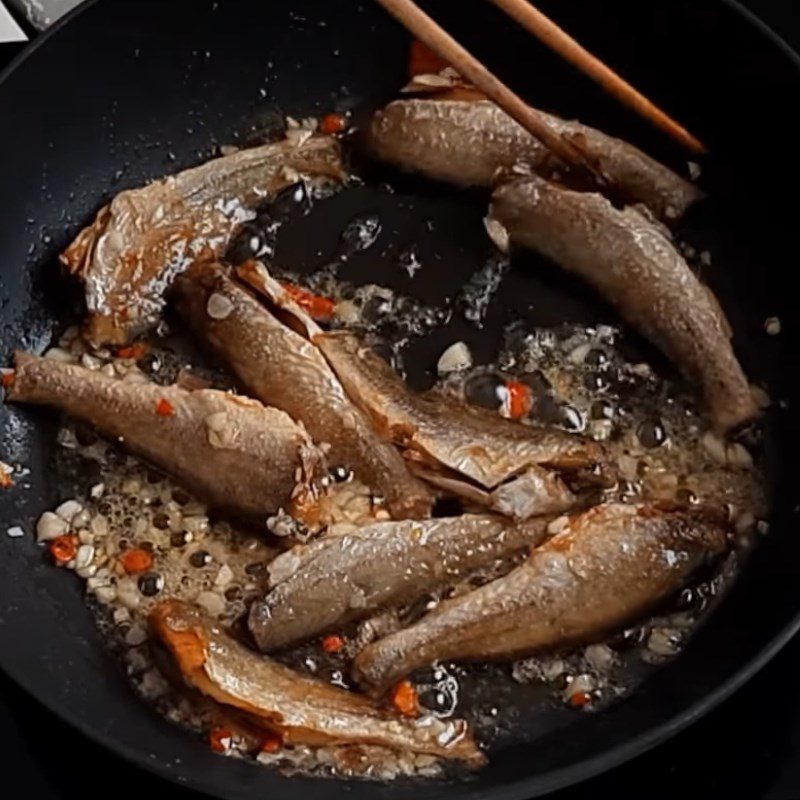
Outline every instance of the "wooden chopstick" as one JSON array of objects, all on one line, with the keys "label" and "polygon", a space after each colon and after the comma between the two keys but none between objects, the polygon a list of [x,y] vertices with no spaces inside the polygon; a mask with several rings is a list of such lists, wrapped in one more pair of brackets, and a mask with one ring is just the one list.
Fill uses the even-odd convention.
[{"label": "wooden chopstick", "polygon": [[[602,185],[608,180],[576,144],[550,130],[539,113],[513,92],[411,0],[377,0],[384,8],[430,49],[441,57],[537,138],[564,162],[588,170]],[[526,0],[491,0],[543,42],[598,83],[608,92],[694,153],[706,153],[704,144],[593,55]]]},{"label": "wooden chopstick", "polygon": [[559,55],[600,85],[603,89],[681,144],[696,153],[705,153],[706,149],[702,142],[638,91],[629,83],[592,54],[527,0],[490,0],[497,6]]},{"label": "wooden chopstick", "polygon": [[590,172],[598,183],[607,184],[607,179],[577,145],[550,129],[539,112],[532,108],[504,84],[411,0],[377,0],[383,7],[422,42],[446,61],[461,75],[472,83],[547,147],[551,152],[568,165],[573,165]]}]

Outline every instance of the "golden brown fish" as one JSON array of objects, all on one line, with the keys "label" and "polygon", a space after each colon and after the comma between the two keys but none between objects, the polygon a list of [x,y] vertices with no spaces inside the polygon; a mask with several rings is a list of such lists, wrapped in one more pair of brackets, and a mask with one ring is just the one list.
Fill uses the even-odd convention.
[{"label": "golden brown fish", "polygon": [[554,472],[574,475],[601,467],[606,456],[598,443],[564,431],[527,426],[507,420],[487,410],[471,407],[436,394],[419,395],[411,392],[389,366],[351,333],[337,331],[315,335],[314,340],[333,368],[349,396],[369,417],[378,433],[402,448],[410,462],[417,465],[423,477],[447,490],[516,518],[560,512],[575,505],[577,498]]},{"label": "golden brown fish", "polygon": [[663,230],[632,207],[619,210],[599,194],[566,190],[536,177],[515,180],[495,190],[489,216],[505,226],[513,241],[537,251],[591,283],[625,320],[664,351],[682,372],[700,387],[716,428],[726,431],[749,422],[758,412],[747,380],[732,349],[729,325],[711,291],[700,282]]},{"label": "golden brown fish", "polygon": [[210,259],[222,252],[239,224],[255,216],[251,209],[282,188],[297,180],[297,174],[324,179],[341,180],[345,177],[338,144],[329,137],[313,137],[306,140],[287,140],[236,152],[136,189],[123,191],[98,212],[96,218],[63,253],[61,259],[70,272],[84,281],[89,316],[86,334],[94,344],[119,344],[157,321],[163,307],[165,290],[177,274],[198,258]]},{"label": "golden brown fish", "polygon": [[308,545],[296,547],[280,555],[270,565],[271,589],[263,600],[251,605],[249,626],[260,649],[269,652],[369,616],[379,609],[411,603],[430,591],[511,556],[524,548],[538,545],[546,537],[547,519],[539,518],[516,524],[495,516],[465,515],[457,518],[377,523],[346,534],[322,538]]},{"label": "golden brown fish", "polygon": [[166,601],[152,610],[150,619],[153,630],[172,655],[183,677],[191,686],[220,703],[244,712],[249,720],[279,735],[286,744],[326,745],[365,744],[379,745],[396,750],[430,754],[439,758],[460,760],[476,766],[484,761],[464,721],[458,719],[445,721],[430,717],[411,719],[397,716],[379,708],[365,697],[304,676],[283,665],[247,650],[196,609],[178,601]]},{"label": "golden brown fish", "polygon": [[567,528],[533,551],[527,561],[508,575],[457,598],[445,601],[414,625],[367,646],[354,662],[354,675],[360,685],[379,692],[413,670],[439,660],[508,660],[544,650],[595,640],[643,614],[657,602],[679,589],[702,563],[726,549],[726,534],[718,525],[695,514],[680,512],[664,513],[653,507],[610,504],[596,507],[570,520]]},{"label": "golden brown fish", "polygon": [[[397,100],[375,114],[367,134],[367,145],[377,157],[401,167],[418,171],[432,178],[462,185],[492,186],[499,170],[520,170],[551,178],[557,170],[561,181],[570,183],[571,175],[546,147],[490,100],[458,101],[435,98]],[[645,204],[660,219],[677,219],[702,195],[696,187],[628,143],[576,122],[563,120],[543,112],[538,112],[553,131],[575,143],[610,181],[616,190],[631,201]]]},{"label": "golden brown fish", "polygon": [[176,281],[177,308],[198,334],[220,354],[248,392],[266,404],[279,408],[303,423],[316,443],[330,445],[328,459],[332,465],[343,465],[353,469],[360,480],[385,498],[390,512],[397,518],[427,516],[433,499],[426,486],[413,476],[396,450],[376,435],[362,412],[350,401],[337,378],[316,346],[281,321],[243,287],[229,278],[219,265],[201,264],[192,268]]},{"label": "golden brown fish", "polygon": [[261,522],[272,513],[309,490],[316,473],[324,474],[323,457],[304,429],[283,412],[244,397],[209,389],[189,391],[175,386],[160,386],[148,381],[134,381],[109,377],[98,371],[17,352],[13,383],[6,392],[9,401],[51,406],[95,427],[101,434],[157,466],[215,506]]}]

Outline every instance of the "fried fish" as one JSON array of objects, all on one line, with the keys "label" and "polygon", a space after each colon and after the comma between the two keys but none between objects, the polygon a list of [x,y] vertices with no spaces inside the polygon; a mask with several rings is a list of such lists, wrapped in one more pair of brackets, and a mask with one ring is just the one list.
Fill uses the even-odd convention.
[{"label": "fried fish", "polygon": [[679,589],[699,566],[726,549],[726,532],[718,525],[693,512],[663,512],[652,506],[605,504],[572,518],[566,528],[532,551],[526,562],[508,574],[467,594],[444,602],[413,626],[366,646],[354,661],[353,675],[362,686],[379,693],[410,672],[438,660],[477,661],[510,660],[540,651],[570,646],[598,639],[651,609],[657,602]]},{"label": "fried fish", "polygon": [[[568,185],[577,178],[537,139],[490,100],[445,100],[434,97],[397,100],[376,113],[367,132],[367,145],[374,155],[399,167],[418,171],[432,178],[461,185],[492,186],[499,171],[517,170],[551,178],[557,176]],[[702,194],[696,187],[630,144],[575,121],[567,121],[539,110],[540,118],[556,133],[575,144],[608,180],[615,190],[633,203],[644,203],[660,220],[678,219]]]},{"label": "fried fish", "polygon": [[225,360],[246,390],[264,403],[281,409],[303,424],[315,442],[329,446],[328,458],[332,465],[344,465],[354,470],[358,478],[384,498],[391,513],[397,517],[423,518],[430,511],[432,496],[424,484],[413,476],[397,451],[374,432],[364,414],[351,402],[338,379],[315,344],[286,324],[242,286],[230,278],[220,265],[198,264],[177,280],[175,287],[177,309],[200,336]]},{"label": "fried fish", "polygon": [[205,389],[191,391],[174,386],[161,386],[145,380],[135,382],[109,376],[84,367],[17,352],[13,382],[6,393],[9,401],[50,406],[95,427],[101,434],[158,467],[216,507],[264,523],[267,516],[311,489],[315,478],[325,473],[324,457],[304,429],[283,412],[250,399],[217,390]]},{"label": "fried fish", "polygon": [[345,177],[338,143],[329,137],[314,137],[304,140],[286,140],[236,152],[135,189],[123,191],[99,211],[95,219],[62,254],[61,259],[68,271],[84,283],[88,313],[86,337],[95,344],[122,344],[157,321],[164,305],[164,294],[174,277],[196,260],[212,258],[222,253],[239,225],[255,216],[254,207],[297,179],[297,174],[324,180],[342,181]]},{"label": "fried fish", "polygon": [[700,387],[711,417],[717,428],[724,432],[742,425],[757,416],[757,408],[745,375],[732,349],[730,327],[715,297],[698,279],[663,230],[634,208],[616,209],[608,200],[596,193],[570,191],[536,177],[513,180],[494,191],[489,217],[503,224],[513,241],[546,255],[565,269],[590,282],[617,310],[623,318],[661,349],[686,376]]},{"label": "fried fish", "polygon": [[179,601],[165,601],[151,612],[150,622],[155,633],[171,654],[189,685],[222,704],[239,710],[253,723],[279,735],[285,744],[328,745],[364,744],[380,745],[396,750],[430,754],[439,758],[460,760],[476,767],[485,761],[474,742],[466,722],[458,719],[444,721],[431,717],[412,719],[398,716],[382,709],[365,697],[302,675],[281,664],[247,650],[197,609]]},{"label": "fried fish", "polygon": [[379,609],[411,603],[430,591],[537,544],[546,537],[547,519],[538,518],[515,524],[498,516],[464,515],[456,518],[378,523],[342,535],[325,537],[281,554],[270,566],[270,574],[276,576],[265,598],[251,605],[248,625],[261,650],[270,652],[369,616]]}]

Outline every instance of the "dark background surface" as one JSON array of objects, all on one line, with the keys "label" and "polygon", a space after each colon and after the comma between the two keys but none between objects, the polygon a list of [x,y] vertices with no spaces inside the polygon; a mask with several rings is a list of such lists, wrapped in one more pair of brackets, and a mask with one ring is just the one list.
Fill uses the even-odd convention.
[{"label": "dark background surface", "polygon": [[[648,754],[582,786],[553,795],[554,800],[581,800],[611,795],[621,800],[648,798],[704,797],[708,800],[733,797],[760,800],[798,800],[800,792],[800,641],[794,640],[781,655],[740,692],[686,732]],[[124,787],[133,796],[151,793],[184,800],[198,796],[145,774],[105,752],[58,720],[4,678],[0,679],[0,797],[16,795],[21,787],[29,800],[52,800],[93,797],[104,786]],[[752,0],[747,4],[795,47],[800,49],[800,4],[795,0]],[[11,55],[11,47],[0,46],[0,62]]]}]

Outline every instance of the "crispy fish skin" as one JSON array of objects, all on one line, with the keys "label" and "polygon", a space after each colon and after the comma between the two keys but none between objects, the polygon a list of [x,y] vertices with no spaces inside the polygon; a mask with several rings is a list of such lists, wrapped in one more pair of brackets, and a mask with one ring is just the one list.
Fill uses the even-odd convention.
[{"label": "crispy fish skin", "polygon": [[[303,423],[315,442],[330,444],[329,462],[349,466],[362,481],[384,497],[392,516],[418,518],[428,515],[432,502],[431,494],[423,484],[411,474],[399,453],[375,434],[364,415],[348,398],[341,384],[315,345],[283,323],[242,286],[230,279],[219,265],[201,264],[192,268],[175,282],[176,308],[195,330],[227,363],[248,392],[266,404],[279,408]],[[211,316],[208,310],[211,297],[227,309],[227,314]]]},{"label": "crispy fish skin", "polygon": [[[488,501],[500,512],[513,514],[516,509],[521,517],[545,513],[557,513],[574,505],[575,497],[555,475],[544,478],[542,468],[570,472],[589,469],[604,462],[605,453],[599,444],[580,436],[553,429],[537,428],[512,422],[483,409],[474,408],[434,394],[420,395],[411,392],[389,366],[351,333],[337,331],[319,334],[313,338],[337,374],[349,396],[370,418],[375,429],[383,436],[405,450],[407,458],[421,462],[426,470],[445,468],[451,474],[443,476],[458,493],[457,477],[467,478],[487,493]],[[509,484],[521,479],[520,491],[525,493],[527,502],[521,502]],[[464,486],[464,495],[477,498],[477,493]]]},{"label": "crispy fish skin", "polygon": [[369,616],[379,609],[411,603],[431,590],[540,543],[547,534],[547,519],[539,518],[516,524],[497,516],[465,515],[457,518],[377,523],[346,534],[324,538],[282,554],[272,562],[270,573],[278,578],[264,599],[251,605],[248,625],[260,649],[270,652]]},{"label": "crispy fish skin", "polygon": [[567,528],[533,551],[526,562],[507,575],[463,596],[445,601],[416,624],[367,646],[356,658],[352,672],[360,684],[378,693],[414,669],[439,660],[510,660],[536,652],[595,640],[646,612],[652,606],[681,587],[701,563],[725,550],[727,534],[716,524],[689,512],[662,512],[651,506],[606,504],[571,519]]},{"label": "crispy fish skin", "polygon": [[[557,169],[563,181],[569,183],[570,175],[546,147],[491,101],[460,101],[420,98],[394,101],[375,114],[367,134],[367,145],[377,157],[401,167],[418,171],[432,178],[461,185],[492,186],[499,170],[520,169],[551,178]],[[660,220],[678,219],[702,194],[696,187],[630,144],[575,121],[567,121],[540,111],[540,115],[552,130],[575,143],[630,201],[644,203]]]},{"label": "crispy fish skin", "polygon": [[664,232],[634,208],[617,209],[599,194],[576,192],[560,188],[535,176],[510,182],[495,190],[489,214],[507,229],[513,241],[544,254],[564,268],[590,282],[617,310],[621,316],[660,348],[690,380],[700,386],[714,424],[722,431],[733,429],[753,419],[759,413],[746,377],[732,349],[729,326],[715,298],[696,276]]},{"label": "crispy fish skin", "polygon": [[324,459],[304,429],[283,412],[250,399],[211,389],[190,391],[174,386],[160,386],[148,381],[136,382],[109,377],[95,370],[17,352],[13,385],[8,390],[9,401],[51,406],[92,425],[106,438],[123,443],[126,448],[167,472],[215,506],[264,523],[266,516],[289,504],[291,499],[308,487],[317,473],[324,474]]},{"label": "crispy fish skin", "polygon": [[85,335],[96,344],[121,344],[156,321],[164,305],[163,295],[173,278],[197,258],[212,258],[223,251],[239,224],[255,215],[249,210],[296,179],[292,173],[339,181],[345,179],[338,143],[327,137],[314,137],[302,142],[287,140],[226,155],[137,189],[123,191],[99,211],[95,219],[62,254],[61,260],[69,272],[84,281],[89,316]]},{"label": "crispy fish skin", "polygon": [[431,717],[412,719],[396,716],[378,707],[367,698],[304,676],[283,665],[247,650],[194,607],[171,599],[156,607],[150,615],[151,627],[174,658],[184,679],[192,686],[218,702],[244,712],[250,721],[280,735],[284,743],[317,745],[364,744],[380,745],[397,750],[430,754],[439,758],[461,760],[476,767],[485,761],[463,720],[442,721]]}]

